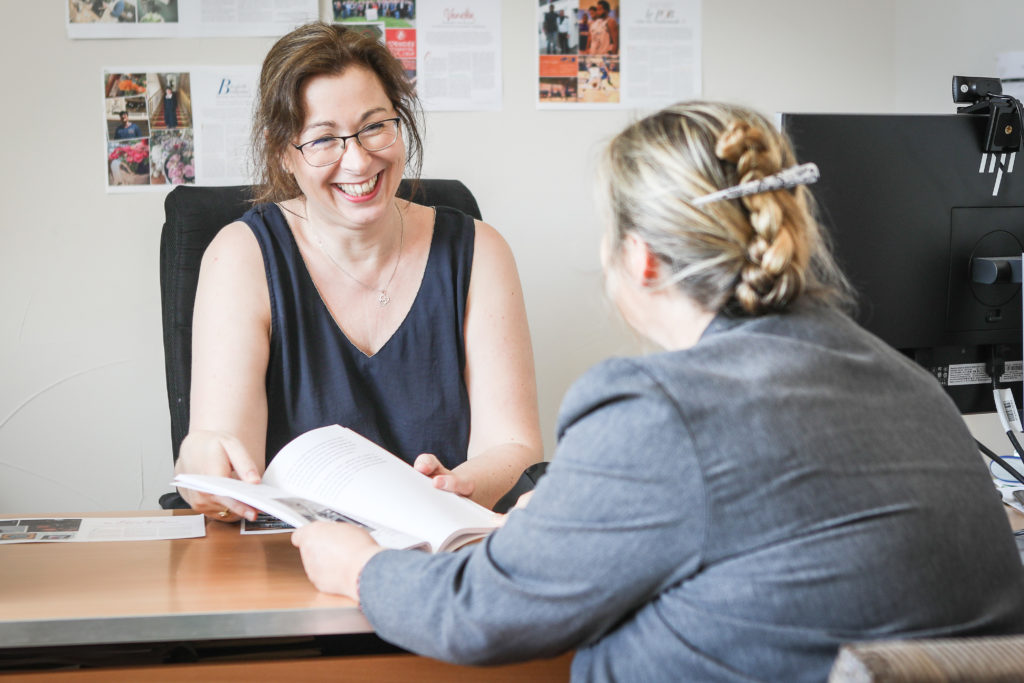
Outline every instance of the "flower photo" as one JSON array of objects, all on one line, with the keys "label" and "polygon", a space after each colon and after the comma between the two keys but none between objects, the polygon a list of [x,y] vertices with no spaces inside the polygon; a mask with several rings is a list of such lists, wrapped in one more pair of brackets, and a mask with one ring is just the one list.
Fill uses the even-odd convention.
[{"label": "flower photo", "polygon": [[191,128],[165,131],[154,131],[151,141],[151,155],[152,163],[151,184],[170,184],[174,185],[195,184],[194,147]]},{"label": "flower photo", "polygon": [[148,139],[143,138],[136,141],[122,142],[116,140],[108,142],[108,151],[107,160],[109,185],[134,185],[149,184],[150,158],[150,148]]}]

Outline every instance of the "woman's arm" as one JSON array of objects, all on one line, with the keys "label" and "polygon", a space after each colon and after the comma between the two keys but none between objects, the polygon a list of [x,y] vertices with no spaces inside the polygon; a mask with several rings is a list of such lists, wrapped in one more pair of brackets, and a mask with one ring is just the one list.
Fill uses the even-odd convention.
[{"label": "woman's arm", "polygon": [[490,225],[477,221],[474,254],[465,323],[466,367],[465,375],[471,408],[471,427],[467,461],[452,471],[458,479],[472,481],[471,499],[487,507],[492,507],[518,480],[524,469],[542,459],[543,449],[540,430],[533,354],[522,290],[514,258],[508,244]]},{"label": "woman's arm", "polygon": [[632,619],[666,589],[679,584],[701,568],[706,530],[704,482],[692,438],[674,403],[635,364],[616,360],[574,385],[563,404],[560,440],[553,464],[526,508],[509,514],[506,524],[478,545],[449,553],[380,550],[362,529],[338,524],[312,524],[292,535],[311,580],[320,589],[357,598],[378,635],[406,649],[446,661],[469,664],[499,663],[554,655],[595,640]]},{"label": "woman's arm", "polygon": [[[267,419],[267,402],[264,382],[269,353],[270,316],[269,297],[260,249],[252,232],[244,223],[236,222],[220,231],[203,256],[194,310],[189,433],[182,444],[175,471],[236,477],[257,482],[265,467],[265,438]],[[227,508],[233,515],[253,517],[256,511],[237,501],[183,489],[181,494],[191,506],[217,519],[225,519],[217,514]]]}]

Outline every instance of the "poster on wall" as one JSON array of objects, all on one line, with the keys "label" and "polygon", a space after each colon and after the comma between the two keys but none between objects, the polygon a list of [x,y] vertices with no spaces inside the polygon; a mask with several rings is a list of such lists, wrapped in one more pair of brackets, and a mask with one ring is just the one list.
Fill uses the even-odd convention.
[{"label": "poster on wall", "polygon": [[102,75],[105,145],[102,156],[107,192],[165,191],[177,184],[220,185],[247,184],[251,182],[247,169],[247,149],[252,107],[258,81],[258,67],[231,66],[227,67],[149,68],[105,68]]},{"label": "poster on wall", "polygon": [[296,26],[319,18],[319,0],[250,0],[238,1],[216,0],[64,0],[67,5],[66,21],[68,37],[74,39],[144,38],[168,38],[238,36],[281,36]]},{"label": "poster on wall", "polygon": [[416,0],[403,0],[388,2],[378,2],[371,0],[333,0],[332,5],[333,21],[344,25],[348,28],[364,32],[387,46],[394,56],[401,61],[408,77],[414,84],[416,79]]},{"label": "poster on wall", "polygon": [[502,108],[501,13],[501,0],[418,0],[416,4],[417,21],[416,70],[416,88],[424,109],[428,111],[494,111]]},{"label": "poster on wall", "polygon": [[536,23],[538,62],[537,104],[540,109],[585,109],[658,107],[699,95],[701,87],[700,0],[538,0]]}]

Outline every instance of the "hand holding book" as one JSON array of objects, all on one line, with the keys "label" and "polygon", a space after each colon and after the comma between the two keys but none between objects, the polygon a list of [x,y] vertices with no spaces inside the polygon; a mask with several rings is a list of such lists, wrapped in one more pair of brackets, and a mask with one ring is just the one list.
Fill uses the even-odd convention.
[{"label": "hand holding book", "polygon": [[[191,473],[223,477],[235,476],[243,481],[256,484],[261,480],[260,468],[241,442],[231,434],[207,430],[191,431],[182,442],[179,457],[175,465],[175,473]],[[181,496],[194,509],[205,514],[212,519],[223,522],[232,522],[242,518],[252,521],[256,519],[257,513],[255,509],[233,498],[182,487],[180,491]]]},{"label": "hand holding book", "polygon": [[467,498],[471,497],[475,490],[475,484],[470,480],[460,477],[451,470],[445,468],[435,455],[425,453],[418,456],[413,464],[414,469],[431,478],[434,486],[439,489],[452,492]]},{"label": "hand holding book", "polygon": [[262,483],[252,484],[227,477],[181,474],[174,478],[175,485],[231,498],[268,513],[296,527],[315,521],[337,519],[339,515],[370,528],[375,539],[386,547],[411,547],[420,543],[434,552],[452,549],[483,537],[500,524],[500,516],[468,499],[435,487],[430,478],[387,451],[349,429],[333,425],[313,430],[297,437],[277,454],[264,474]]},{"label": "hand holding book", "polygon": [[319,591],[347,596],[358,602],[358,580],[363,567],[377,553],[384,549],[364,529],[347,525],[331,524],[319,522],[302,527],[292,535],[292,544],[299,548],[304,568],[309,579]]}]

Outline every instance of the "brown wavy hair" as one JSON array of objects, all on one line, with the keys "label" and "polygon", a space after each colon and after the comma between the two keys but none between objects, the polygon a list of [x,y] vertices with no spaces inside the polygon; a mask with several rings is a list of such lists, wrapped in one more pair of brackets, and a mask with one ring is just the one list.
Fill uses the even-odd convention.
[{"label": "brown wavy hair", "polygon": [[610,226],[610,244],[617,247],[628,233],[636,233],[672,271],[666,283],[677,286],[705,310],[718,311],[724,308],[751,315],[784,310],[802,296],[846,306],[852,303],[851,290],[832,258],[824,232],[816,219],[813,200],[807,187],[774,191],[694,206],[692,199],[744,182],[760,179],[797,163],[789,140],[759,113],[740,106],[716,102],[696,101],[677,104],[637,121],[616,136],[607,146],[598,171],[598,201]]},{"label": "brown wavy hair", "polygon": [[283,170],[281,159],[303,127],[306,115],[302,92],[309,79],[322,75],[339,75],[352,66],[362,66],[375,73],[401,122],[407,147],[406,176],[418,180],[422,162],[422,145],[421,132],[422,110],[413,86],[408,79],[401,64],[384,45],[356,31],[323,22],[313,22],[299,27],[279,39],[270,49],[263,62],[255,105],[251,138],[251,154],[256,186],[253,196],[254,203],[275,202],[298,196],[301,192],[292,175]]}]

